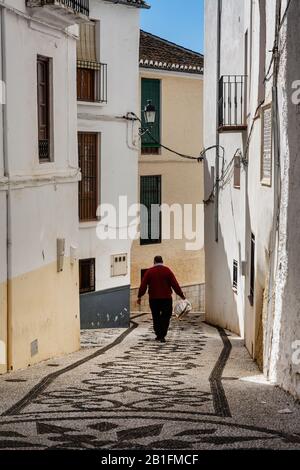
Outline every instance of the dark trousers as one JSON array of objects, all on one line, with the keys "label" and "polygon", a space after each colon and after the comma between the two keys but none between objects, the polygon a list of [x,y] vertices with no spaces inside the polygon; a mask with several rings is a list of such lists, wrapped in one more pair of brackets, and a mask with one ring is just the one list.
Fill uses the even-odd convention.
[{"label": "dark trousers", "polygon": [[152,314],[154,330],[156,335],[159,339],[163,339],[166,337],[169,327],[170,321],[172,314],[173,310],[173,306],[172,299],[150,299],[150,306]]}]

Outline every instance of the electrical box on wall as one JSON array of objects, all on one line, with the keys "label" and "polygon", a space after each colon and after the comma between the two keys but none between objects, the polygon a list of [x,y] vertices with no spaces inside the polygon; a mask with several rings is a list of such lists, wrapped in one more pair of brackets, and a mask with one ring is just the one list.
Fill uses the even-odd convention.
[{"label": "electrical box on wall", "polygon": [[112,277],[121,276],[126,276],[128,272],[128,255],[126,254],[120,254],[116,255],[112,255],[111,258],[111,275]]}]

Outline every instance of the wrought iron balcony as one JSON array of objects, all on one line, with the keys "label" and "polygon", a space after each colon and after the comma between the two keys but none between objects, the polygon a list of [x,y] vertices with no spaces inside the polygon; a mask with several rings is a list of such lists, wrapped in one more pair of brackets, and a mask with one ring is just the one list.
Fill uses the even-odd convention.
[{"label": "wrought iron balcony", "polygon": [[86,22],[89,15],[89,0],[26,0],[26,5],[31,11],[32,16],[42,19],[53,25],[58,26],[67,27],[77,23]]},{"label": "wrought iron balcony", "polygon": [[242,75],[223,75],[219,82],[219,132],[232,131],[239,131],[247,129],[246,112],[246,93],[247,77]]},{"label": "wrought iron balcony", "polygon": [[89,102],[103,103],[107,103],[107,64],[101,63],[94,63],[94,62],[78,60],[77,63],[77,97],[78,101]]}]

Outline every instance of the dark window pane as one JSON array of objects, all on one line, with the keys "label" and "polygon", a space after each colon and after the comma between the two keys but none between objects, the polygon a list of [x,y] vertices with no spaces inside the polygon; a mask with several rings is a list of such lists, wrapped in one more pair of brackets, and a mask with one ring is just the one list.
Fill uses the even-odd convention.
[{"label": "dark window pane", "polygon": [[161,176],[141,176],[141,192],[140,196],[141,210],[141,245],[161,243],[161,213],[160,209],[161,203]]},{"label": "dark window pane", "polygon": [[37,94],[38,116],[38,129],[39,151],[39,159],[42,161],[50,161],[50,62],[49,58],[42,57],[38,56],[37,61]]},{"label": "dark window pane", "polygon": [[79,269],[80,289],[80,294],[91,292],[95,291],[95,259],[87,259],[85,260],[80,260],[79,263]]},{"label": "dark window pane", "polygon": [[80,221],[96,220],[97,216],[96,217],[98,202],[98,169],[97,134],[93,133],[78,133],[78,143],[79,165],[82,174],[82,178],[79,184],[79,217]]}]

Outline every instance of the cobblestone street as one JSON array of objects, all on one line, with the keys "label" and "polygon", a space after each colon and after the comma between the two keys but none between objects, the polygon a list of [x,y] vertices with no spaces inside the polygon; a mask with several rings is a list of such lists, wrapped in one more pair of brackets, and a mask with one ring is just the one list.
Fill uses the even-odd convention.
[{"label": "cobblestone street", "polygon": [[224,330],[211,327],[204,323],[196,314],[181,322],[173,320],[167,344],[155,343],[149,314],[133,317],[130,330],[85,331],[82,335],[83,349],[78,353],[38,365],[26,370],[2,376],[0,380],[1,409],[0,430],[0,449],[7,449],[172,449],[300,449],[300,407],[285,392],[266,383],[253,363],[239,338],[227,335]]}]

